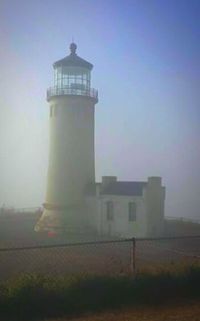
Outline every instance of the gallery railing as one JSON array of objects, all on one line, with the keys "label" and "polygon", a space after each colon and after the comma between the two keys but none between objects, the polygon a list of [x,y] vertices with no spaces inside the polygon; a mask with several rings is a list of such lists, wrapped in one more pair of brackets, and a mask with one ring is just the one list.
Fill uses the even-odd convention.
[{"label": "gallery railing", "polygon": [[90,97],[98,101],[98,92],[96,89],[92,88],[88,89],[82,88],[72,88],[68,86],[64,86],[66,87],[52,87],[48,88],[47,93],[47,100],[48,102],[50,98],[56,96],[70,95],[85,96]]}]

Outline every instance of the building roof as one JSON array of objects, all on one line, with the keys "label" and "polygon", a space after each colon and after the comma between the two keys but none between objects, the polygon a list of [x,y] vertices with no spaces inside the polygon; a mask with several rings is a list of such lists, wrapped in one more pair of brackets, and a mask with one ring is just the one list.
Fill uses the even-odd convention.
[{"label": "building roof", "polygon": [[115,182],[112,182],[110,183],[104,187],[102,186],[101,194],[106,195],[112,195],[135,196],[142,196],[143,190],[147,183],[146,182],[130,181],[119,181]]},{"label": "building roof", "polygon": [[103,195],[109,195],[128,196],[142,196],[143,192],[143,188],[146,186],[147,182],[139,181],[115,181],[117,182],[112,182],[105,186],[101,183],[92,184],[88,186],[87,187],[86,194],[89,195],[95,195],[96,186],[99,185],[100,187],[100,194]]},{"label": "building roof", "polygon": [[76,50],[77,48],[76,44],[72,43],[71,42],[70,49],[71,53],[69,55],[62,59],[57,61],[53,64],[53,67],[56,68],[60,66],[73,66],[82,67],[91,70],[93,67],[93,65],[80,57],[76,54]]}]

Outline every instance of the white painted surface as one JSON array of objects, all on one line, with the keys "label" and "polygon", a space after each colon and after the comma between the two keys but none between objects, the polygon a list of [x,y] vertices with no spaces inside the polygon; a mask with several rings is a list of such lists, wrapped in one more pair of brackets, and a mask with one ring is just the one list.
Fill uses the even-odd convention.
[{"label": "white painted surface", "polygon": [[[96,225],[97,230],[99,235],[106,235],[114,237],[130,238],[131,237],[141,237],[146,236],[147,228],[147,222],[146,217],[145,206],[144,201],[142,197],[119,196],[111,195],[107,196],[105,195],[95,199],[90,198],[90,203],[92,204],[94,212],[96,207],[96,215],[92,215],[93,211],[91,211],[90,219],[94,226]],[[136,221],[129,221],[129,202],[135,202],[137,207],[136,217]],[[113,220],[108,222],[107,218],[107,213],[106,204],[109,200],[113,202]]]},{"label": "white painted surface", "polygon": [[[63,227],[71,227],[75,230],[83,227],[88,224],[87,215],[87,211],[85,203],[85,190],[88,184],[94,184],[95,180],[94,147],[94,106],[96,101],[90,97],[66,95],[67,96],[57,96],[50,99],[50,110],[49,114],[50,120],[50,135],[49,158],[49,162],[47,180],[47,189],[45,203],[45,208],[42,216],[37,225],[36,230],[45,229],[49,224]],[[57,209],[53,207],[63,208],[63,210]],[[47,208],[50,206],[52,209]]]},{"label": "white painted surface", "polygon": [[71,96],[51,98],[50,105],[57,109],[56,116],[50,117],[50,142],[49,163],[47,183],[47,189],[46,202],[52,204],[64,205],[65,206],[76,204],[83,201],[86,184],[95,183],[94,147],[94,101],[87,97]]}]

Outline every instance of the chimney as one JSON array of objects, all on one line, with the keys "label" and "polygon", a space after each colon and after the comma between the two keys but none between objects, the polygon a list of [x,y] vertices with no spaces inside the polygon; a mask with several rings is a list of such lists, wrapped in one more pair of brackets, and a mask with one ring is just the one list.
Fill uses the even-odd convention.
[{"label": "chimney", "polygon": [[117,182],[117,176],[102,176],[102,186],[103,188],[107,186],[111,183]]}]

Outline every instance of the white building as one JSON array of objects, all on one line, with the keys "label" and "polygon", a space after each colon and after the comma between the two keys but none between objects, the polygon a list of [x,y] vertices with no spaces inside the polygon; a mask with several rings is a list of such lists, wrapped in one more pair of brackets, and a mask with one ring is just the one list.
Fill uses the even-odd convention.
[{"label": "white building", "polygon": [[121,237],[125,238],[134,236],[139,237],[162,235],[163,227],[165,188],[161,186],[161,177],[150,177],[147,182],[118,182],[116,177],[106,176],[102,178],[102,183],[95,183],[94,144],[94,115],[95,105],[98,101],[98,93],[95,89],[91,89],[91,76],[92,64],[77,56],[76,51],[77,47],[73,42],[70,46],[71,53],[66,57],[54,63],[54,86],[47,90],[47,99],[49,103],[50,129],[50,145],[46,200],[44,204],[44,211],[36,226],[36,231],[47,231],[52,230],[75,235],[95,233],[101,236]]},{"label": "white building", "polygon": [[89,219],[92,228],[97,230],[99,235],[125,238],[134,237],[158,236],[163,234],[165,189],[161,184],[161,177],[149,177],[147,182],[117,181],[117,178],[113,176],[104,176],[102,179],[102,183],[96,183],[93,189],[91,185],[87,196]]}]

